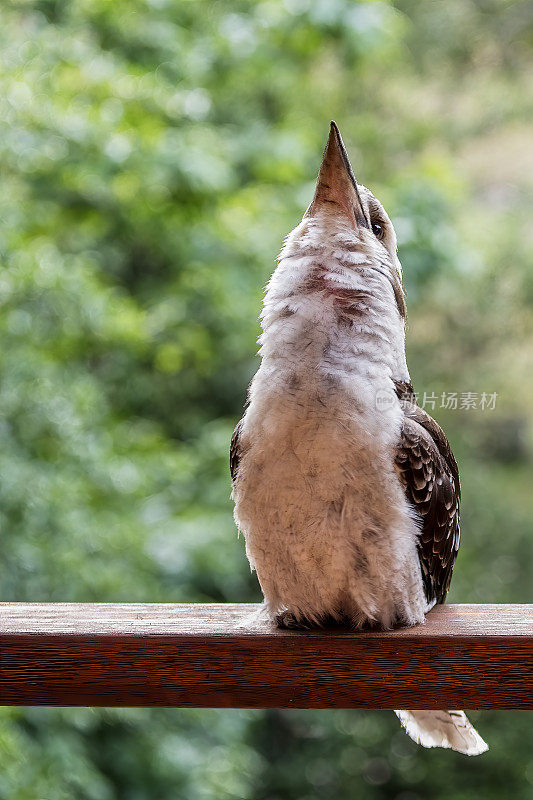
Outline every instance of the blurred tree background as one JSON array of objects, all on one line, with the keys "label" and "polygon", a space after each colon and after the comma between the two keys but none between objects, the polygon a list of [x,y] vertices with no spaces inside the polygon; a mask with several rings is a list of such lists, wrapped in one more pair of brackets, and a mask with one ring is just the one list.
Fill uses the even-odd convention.
[{"label": "blurred tree background", "polygon": [[[383,200],[397,226],[409,304],[409,357],[416,390],[438,395],[434,413],[448,433],[460,464],[463,487],[463,542],[449,599],[460,602],[532,602],[533,318],[532,214],[533,6],[518,0],[409,0],[365,2],[342,0],[191,1],[157,0],[5,0],[0,10],[0,253],[0,481],[1,599],[24,601],[256,601],[260,595],[232,521],[227,455],[231,431],[241,412],[247,383],[254,371],[261,295],[284,235],[296,224],[308,204],[331,117],[340,124],[357,177]],[[389,712],[220,711],[53,709],[0,710],[0,797],[9,800],[232,800],[289,800],[529,798],[533,790],[531,715],[511,712],[473,714],[492,751],[478,759],[415,748]],[[495,409],[440,409],[441,392],[499,393]]]}]

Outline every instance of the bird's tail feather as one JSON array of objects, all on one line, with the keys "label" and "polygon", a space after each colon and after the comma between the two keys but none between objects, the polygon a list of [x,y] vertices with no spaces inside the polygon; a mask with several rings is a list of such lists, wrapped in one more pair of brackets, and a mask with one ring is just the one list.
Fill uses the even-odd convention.
[{"label": "bird's tail feather", "polygon": [[435,747],[450,748],[458,752],[469,755],[478,755],[488,750],[488,746],[471,724],[463,711],[433,711],[427,710],[407,711],[397,710],[395,712],[408,735],[416,742],[425,747]]}]

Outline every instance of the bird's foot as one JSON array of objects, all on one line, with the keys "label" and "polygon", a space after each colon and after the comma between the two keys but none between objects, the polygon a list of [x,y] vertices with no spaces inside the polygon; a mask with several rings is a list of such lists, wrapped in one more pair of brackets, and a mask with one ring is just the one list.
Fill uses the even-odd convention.
[{"label": "bird's foot", "polygon": [[292,612],[286,610],[279,613],[274,616],[274,620],[277,626],[280,628],[292,630],[310,630],[313,626],[307,620],[296,617]]}]

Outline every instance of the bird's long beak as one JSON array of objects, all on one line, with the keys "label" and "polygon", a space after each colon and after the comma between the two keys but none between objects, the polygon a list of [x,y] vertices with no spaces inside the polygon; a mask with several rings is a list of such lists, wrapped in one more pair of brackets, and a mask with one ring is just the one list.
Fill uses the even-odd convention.
[{"label": "bird's long beak", "polygon": [[368,219],[363,206],[354,174],[337,125],[332,120],[329,135],[318,177],[313,200],[306,212],[305,217],[313,217],[325,203],[337,205],[343,212],[349,216],[355,226],[370,227]]}]

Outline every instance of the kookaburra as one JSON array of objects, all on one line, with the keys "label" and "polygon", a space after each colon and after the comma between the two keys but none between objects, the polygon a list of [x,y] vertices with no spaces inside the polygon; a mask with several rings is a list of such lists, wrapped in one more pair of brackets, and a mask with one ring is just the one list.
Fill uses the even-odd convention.
[{"label": "kookaburra", "polygon": [[[245,536],[247,557],[257,573],[264,596],[265,611],[279,627],[309,627],[338,621],[356,629],[371,626],[385,629],[421,623],[432,606],[445,600],[459,544],[459,474],[448,440],[436,422],[416,403],[405,357],[405,300],[394,229],[382,205],[367,188],[357,183],[337,126],[332,123],[312,202],[299,225],[289,234],[266,292],[262,314],[261,364],[250,385],[246,410],[233,435],[230,456],[236,524]],[[423,746],[449,747],[467,754],[479,754],[488,748],[462,711],[397,711],[408,734]]]}]

